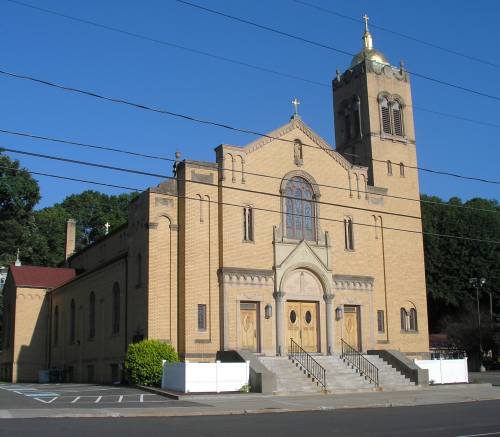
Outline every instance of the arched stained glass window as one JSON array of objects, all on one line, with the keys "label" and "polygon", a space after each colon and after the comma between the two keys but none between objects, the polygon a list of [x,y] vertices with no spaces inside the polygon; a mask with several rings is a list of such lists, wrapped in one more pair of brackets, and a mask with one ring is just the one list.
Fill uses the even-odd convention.
[{"label": "arched stained glass window", "polygon": [[286,234],[287,238],[302,240],[302,239],[311,241],[315,239],[315,210],[313,200],[313,191],[311,185],[304,179],[300,177],[292,177],[286,184],[285,192]]},{"label": "arched stained glass window", "polygon": [[91,291],[89,298],[89,339],[91,339],[95,338],[96,326],[96,316],[95,312],[96,310],[96,306],[95,293]]},{"label": "arched stained glass window", "polygon": [[76,334],[76,305],[74,299],[72,299],[70,305],[70,343],[74,343],[75,342]]},{"label": "arched stained glass window", "polygon": [[118,334],[120,330],[120,289],[119,284],[115,282],[113,286],[113,292],[112,290],[113,295],[112,322],[112,334]]}]

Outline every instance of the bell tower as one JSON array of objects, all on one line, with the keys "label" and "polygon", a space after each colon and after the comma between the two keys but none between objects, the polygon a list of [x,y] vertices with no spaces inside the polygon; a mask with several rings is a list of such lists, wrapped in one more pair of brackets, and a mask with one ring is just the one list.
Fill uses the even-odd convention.
[{"label": "bell tower", "polygon": [[415,137],[409,76],[402,63],[399,67],[391,66],[385,56],[373,46],[373,39],[368,27],[368,16],[363,17],[365,24],[362,50],[353,58],[350,66],[342,75],[338,70],[333,82],[333,94],[336,149],[351,162],[357,165],[367,166],[369,170],[369,185],[386,188],[394,194],[407,195],[418,198],[419,194],[417,170],[410,167],[416,167]]}]

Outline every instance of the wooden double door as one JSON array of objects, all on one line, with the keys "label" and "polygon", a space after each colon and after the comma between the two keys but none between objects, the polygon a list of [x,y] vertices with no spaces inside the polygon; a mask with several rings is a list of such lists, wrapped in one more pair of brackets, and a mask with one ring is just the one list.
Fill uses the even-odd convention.
[{"label": "wooden double door", "polygon": [[317,303],[313,302],[293,301],[287,301],[287,313],[288,339],[292,339],[304,349],[308,352],[318,352],[318,327],[319,329]]}]

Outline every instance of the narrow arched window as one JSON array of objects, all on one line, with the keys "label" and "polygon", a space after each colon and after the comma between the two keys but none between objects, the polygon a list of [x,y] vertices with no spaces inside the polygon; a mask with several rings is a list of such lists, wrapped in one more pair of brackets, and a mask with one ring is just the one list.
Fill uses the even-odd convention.
[{"label": "narrow arched window", "polygon": [[392,176],[393,172],[392,169],[392,163],[389,159],[387,162],[387,174],[390,176]]},{"label": "narrow arched window", "polygon": [[285,205],[286,227],[286,234],[287,238],[302,240],[302,239],[311,241],[315,240],[315,210],[313,200],[314,195],[311,185],[304,179],[300,177],[294,177],[288,180],[285,189]]},{"label": "narrow arched window", "polygon": [[345,244],[345,249],[348,250],[354,250],[354,238],[353,219],[350,217],[346,217],[344,220],[344,224]]},{"label": "narrow arched window", "polygon": [[119,284],[115,282],[113,286],[112,297],[112,334],[118,334],[120,330],[120,289]]},{"label": "narrow arched window", "polygon": [[11,321],[10,306],[11,305],[7,304],[4,311],[4,322],[5,338],[5,342],[4,344],[6,349],[10,347],[10,339],[12,330],[11,329]]},{"label": "narrow arched window", "polygon": [[59,341],[59,310],[57,305],[54,310],[53,332],[53,343],[56,347],[57,346]]},{"label": "narrow arched window", "polygon": [[407,318],[408,320],[408,314],[405,308],[401,308],[400,310],[401,326],[401,331],[408,331],[408,323]]},{"label": "narrow arched window", "polygon": [[387,98],[383,96],[380,102],[381,120],[382,128],[382,132],[388,134],[392,134],[391,125],[391,120],[389,102]]},{"label": "narrow arched window", "polygon": [[359,138],[361,133],[361,127],[360,106],[360,100],[358,96],[354,96],[353,111],[353,132],[354,138]]},{"label": "narrow arched window", "polygon": [[394,135],[402,137],[403,135],[403,125],[402,110],[402,106],[400,102],[399,101],[395,100],[392,105],[393,131]]},{"label": "narrow arched window", "polygon": [[409,330],[412,331],[416,331],[418,330],[417,319],[417,312],[415,308],[411,308],[409,314]]},{"label": "narrow arched window", "polygon": [[72,299],[70,305],[70,343],[74,343],[75,342],[76,334],[76,305],[74,299]]},{"label": "narrow arched window", "polygon": [[[137,276],[137,281],[136,286],[139,287],[142,285],[142,255],[139,253],[137,256],[136,264]],[[201,206],[201,198],[200,200],[200,208]]]},{"label": "narrow arched window", "polygon": [[89,339],[91,339],[95,338],[96,326],[96,312],[95,293],[91,292],[89,296]]},{"label": "narrow arched window", "polygon": [[400,177],[405,177],[405,167],[403,163],[401,162],[399,165],[400,173]]}]

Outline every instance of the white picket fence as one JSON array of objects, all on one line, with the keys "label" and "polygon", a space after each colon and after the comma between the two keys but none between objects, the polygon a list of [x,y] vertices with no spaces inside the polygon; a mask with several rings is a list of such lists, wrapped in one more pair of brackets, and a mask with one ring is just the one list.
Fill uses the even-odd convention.
[{"label": "white picket fence", "polygon": [[415,360],[415,364],[421,368],[429,370],[429,382],[435,384],[462,383],[468,383],[468,370],[467,359],[466,357],[462,359],[447,359],[425,360]]},{"label": "white picket fence", "polygon": [[249,362],[239,363],[223,363],[219,361],[212,363],[194,363],[187,361],[183,362],[173,363],[164,362],[163,369],[162,388],[184,393],[207,392],[234,392],[239,391],[249,383]]}]

